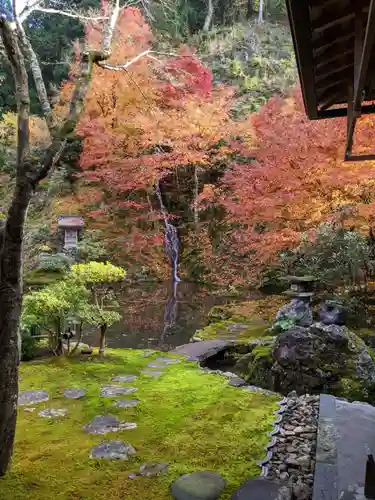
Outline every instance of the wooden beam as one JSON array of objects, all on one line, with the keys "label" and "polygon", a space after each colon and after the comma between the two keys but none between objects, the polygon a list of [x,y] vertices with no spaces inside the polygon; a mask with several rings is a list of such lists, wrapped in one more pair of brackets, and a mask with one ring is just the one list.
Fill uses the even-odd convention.
[{"label": "wooden beam", "polygon": [[318,85],[319,82],[319,87],[317,84],[317,88],[324,87],[325,83],[330,83],[333,75],[334,75],[335,80],[340,80],[339,75],[343,76],[350,75],[353,71],[353,61],[349,62],[351,63],[341,66],[333,67],[325,73],[321,73],[316,75],[315,80]]},{"label": "wooden beam", "polygon": [[[348,108],[346,107],[342,107],[340,108],[336,108],[323,110],[319,110],[318,113],[318,119],[326,119],[342,117],[346,117],[348,113]],[[369,104],[361,107],[361,115],[366,114],[375,114],[375,104]]]},{"label": "wooden beam", "polygon": [[311,31],[309,12],[309,5],[308,0],[286,0],[288,15],[291,28],[298,69],[302,90],[305,109],[307,114],[310,119],[317,119],[317,102],[314,79]]},{"label": "wooden beam", "polygon": [[342,53],[342,52],[337,53],[337,51],[333,56],[325,58],[321,57],[315,61],[315,67],[317,71],[315,76],[318,76],[320,71],[324,72],[332,67],[332,63],[337,61],[342,60],[346,62],[353,62],[353,58],[354,50],[350,49]]},{"label": "wooden beam", "polygon": [[370,4],[365,34],[363,39],[363,28],[361,15],[356,16],[355,33],[354,79],[353,92],[348,103],[348,122],[347,139],[345,153],[345,159],[349,159],[352,151],[353,143],[353,138],[357,119],[361,114],[361,106],[363,97],[363,93],[367,78],[367,74],[372,51],[375,40],[375,0],[370,0]]}]

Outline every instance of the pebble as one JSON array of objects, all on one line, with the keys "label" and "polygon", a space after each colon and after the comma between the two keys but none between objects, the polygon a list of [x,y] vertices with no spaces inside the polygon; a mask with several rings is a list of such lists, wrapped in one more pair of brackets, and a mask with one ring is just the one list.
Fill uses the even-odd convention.
[{"label": "pebble", "polygon": [[304,395],[299,397],[294,393],[289,395],[283,403],[284,409],[280,424],[280,433],[276,435],[276,443],[272,450],[273,454],[268,465],[268,472],[267,479],[281,481],[292,491],[294,500],[311,500],[315,463],[316,441],[317,427],[319,408],[319,396]]}]

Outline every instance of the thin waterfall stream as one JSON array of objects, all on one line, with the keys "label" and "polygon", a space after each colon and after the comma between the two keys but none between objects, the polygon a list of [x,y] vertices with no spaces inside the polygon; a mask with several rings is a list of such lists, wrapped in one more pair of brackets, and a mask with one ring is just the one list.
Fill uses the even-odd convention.
[{"label": "thin waterfall stream", "polygon": [[172,278],[173,282],[179,282],[180,280],[177,273],[178,269],[179,259],[179,240],[177,230],[175,226],[169,222],[168,217],[168,212],[163,202],[162,195],[160,187],[160,180],[158,179],[155,187],[161,210],[165,226],[164,239],[165,247],[165,251],[171,263],[172,273]]}]

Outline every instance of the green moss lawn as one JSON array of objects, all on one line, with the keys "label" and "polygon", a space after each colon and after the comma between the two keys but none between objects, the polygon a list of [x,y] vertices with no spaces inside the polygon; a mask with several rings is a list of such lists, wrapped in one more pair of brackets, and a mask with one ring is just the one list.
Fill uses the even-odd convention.
[{"label": "green moss lawn", "polygon": [[[169,487],[171,482],[182,474],[199,470],[217,471],[227,480],[228,486],[221,498],[227,500],[242,481],[260,473],[256,461],[264,456],[263,447],[266,443],[276,405],[276,398],[227,386],[226,378],[199,370],[195,364],[184,362],[169,366],[161,378],[153,378],[142,375],[129,385],[139,390],[127,397],[139,399],[141,403],[135,408],[119,409],[114,406],[115,398],[103,398],[99,396],[100,386],[111,382],[112,377],[119,374],[139,374],[141,369],[161,353],[154,353],[146,358],[140,350],[110,350],[105,360],[80,361],[55,358],[22,364],[20,389],[44,389],[50,392],[50,401],[33,405],[37,410],[31,414],[20,406],[13,464],[10,473],[0,481],[0,500],[170,500]],[[88,459],[92,445],[111,439],[119,439],[132,444],[137,449],[137,455],[129,461],[109,461]],[[88,434],[81,429],[96,415],[114,414],[118,419],[138,423],[137,429],[108,434],[104,436]],[[137,471],[140,465],[147,461],[165,461],[169,463],[169,473],[158,477],[128,479],[128,473]],[[40,408],[68,408],[68,416],[59,420],[49,420],[37,416]],[[70,400],[63,397],[64,388],[80,387],[89,389],[86,397],[79,400]]]},{"label": "green moss lawn", "polygon": [[224,340],[231,340],[237,343],[248,343],[256,339],[264,338],[269,336],[269,329],[270,325],[260,321],[249,323],[246,328],[246,321],[239,322],[244,326],[240,330],[232,326],[237,323],[233,320],[224,320],[213,323],[198,331],[194,335],[195,338],[203,340],[211,340],[215,339]]}]

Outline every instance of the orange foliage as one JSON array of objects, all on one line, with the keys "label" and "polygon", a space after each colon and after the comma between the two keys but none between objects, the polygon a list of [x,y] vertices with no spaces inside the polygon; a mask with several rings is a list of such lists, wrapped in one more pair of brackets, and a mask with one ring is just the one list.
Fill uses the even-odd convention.
[{"label": "orange foliage", "polygon": [[[229,154],[237,149],[235,140],[225,148],[216,146],[223,138],[242,135],[244,142],[249,141],[250,127],[239,123],[234,125],[229,115],[233,93],[232,89],[218,88],[213,91],[211,74],[187,48],[182,48],[178,55],[145,54],[124,71],[112,71],[99,67],[95,69],[91,89],[88,94],[84,113],[78,127],[78,133],[84,137],[81,159],[82,181],[88,185],[101,187],[102,195],[95,207],[88,208],[85,199],[82,206],[94,226],[106,227],[106,238],[113,251],[130,261],[135,259],[147,266],[160,269],[162,273],[168,273],[168,265],[164,257],[161,217],[159,202],[155,195],[155,185],[157,181],[182,166],[195,165],[202,169],[227,160]],[[140,11],[134,8],[125,9],[119,21],[110,64],[121,64],[152,48],[152,35]],[[71,85],[68,81],[61,92],[61,101],[55,112],[61,113],[72,91]],[[97,44],[98,31],[92,28],[88,35],[89,45]]]},{"label": "orange foliage", "polygon": [[[256,135],[256,148],[252,153],[256,160],[246,165],[233,163],[225,178],[225,186],[231,193],[221,193],[220,201],[227,210],[227,222],[237,227],[228,234],[227,246],[232,248],[234,254],[242,258],[242,265],[250,277],[259,276],[266,265],[275,261],[281,250],[293,247],[299,243],[301,234],[323,221],[333,217],[341,217],[344,223],[349,221],[348,213],[343,214],[344,209],[350,213],[350,222],[354,227],[367,229],[372,221],[375,200],[372,194],[375,183],[375,162],[344,162],[343,158],[346,133],[346,119],[310,121],[306,118],[300,93],[296,92],[289,100],[273,97],[252,120],[254,131]],[[374,123],[365,118],[359,121],[355,147],[363,153],[374,144]]]}]

